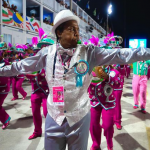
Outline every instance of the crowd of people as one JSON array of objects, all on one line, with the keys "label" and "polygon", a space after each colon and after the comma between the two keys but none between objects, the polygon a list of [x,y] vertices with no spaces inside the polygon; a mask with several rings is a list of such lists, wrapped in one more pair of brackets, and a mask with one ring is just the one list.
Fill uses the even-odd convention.
[{"label": "crowd of people", "polygon": [[[27,95],[27,92],[23,89],[22,84],[24,80],[25,79],[29,81],[30,81],[32,88],[31,101],[31,105],[33,116],[33,121],[35,125],[35,129],[32,135],[28,138],[29,140],[34,138],[37,137],[41,136],[42,132],[41,125],[42,127],[42,119],[40,111],[41,104],[43,108],[44,117],[45,116],[46,118],[47,112],[47,103],[48,88],[47,84],[45,80],[45,73],[44,69],[40,70],[40,71],[29,74],[22,74],[11,77],[1,77],[0,80],[0,105],[1,103],[0,110],[0,120],[3,124],[2,129],[4,129],[8,126],[11,119],[11,118],[5,111],[2,107],[2,103],[3,103],[8,94],[10,89],[10,85],[12,85],[12,97],[11,101],[14,101],[18,99],[18,93],[22,94],[22,99],[25,100]],[[46,39],[46,36],[44,36],[45,32],[44,33],[43,29],[39,29],[40,40],[38,43],[38,40],[35,36],[32,40],[33,44],[26,43],[25,45],[21,44],[16,44],[14,47],[10,42],[8,45],[4,42],[0,42],[0,61],[1,67],[7,66],[15,62],[18,62],[26,58],[36,55],[37,52],[44,47],[49,45],[54,44],[54,41],[50,39],[47,39],[47,42],[43,41],[43,38]],[[7,85],[5,86],[1,86],[5,84]],[[37,45],[36,47],[34,46]],[[4,93],[2,92],[5,91]]]},{"label": "crowd of people", "polygon": [[[76,10],[72,9],[72,12],[75,13],[73,14],[77,16],[86,23],[89,23],[87,24],[91,25],[91,23],[92,22],[88,21],[87,20],[84,15],[84,17],[82,16],[83,15],[77,14]],[[67,3],[65,3],[65,0],[56,0],[61,6],[65,6],[66,9],[70,9],[70,5],[69,7]],[[93,26],[94,29],[101,33],[101,32],[98,28]]]},{"label": "crowd of people", "polygon": [[70,9],[70,5],[69,7],[67,3],[65,3],[65,0],[57,0],[55,1],[61,5],[61,6],[65,6],[66,9]]},{"label": "crowd of people", "polygon": [[[14,12],[18,12],[17,8],[16,4],[15,7],[13,3],[10,7],[9,0],[7,0],[7,3],[5,0],[1,0],[3,1],[3,5],[1,5],[5,8],[8,8],[14,11]],[[86,21],[88,20],[84,17],[83,17],[79,14],[77,14],[77,13],[73,8],[72,12],[82,20],[86,23],[89,23],[87,24],[91,25],[91,22],[90,21]],[[61,5],[61,6],[65,6],[66,9],[70,9],[70,5],[69,7],[67,3],[65,3],[65,0],[57,0],[55,1]],[[47,20],[49,19],[45,17],[43,21],[45,23],[53,26],[53,22],[49,20]],[[31,15],[31,18],[36,19],[35,16],[35,15],[33,12]],[[102,32],[96,27],[93,28],[99,32]],[[24,16],[22,14],[21,12],[21,16]]]},{"label": "crowd of people", "polygon": [[16,12],[18,12],[17,7],[17,6],[13,4],[10,6],[9,0],[7,0],[7,2],[4,0],[2,0],[3,4],[1,5],[5,8],[8,8],[13,11]]},{"label": "crowd of people", "polygon": [[[77,42],[79,39],[79,18],[70,11],[68,10],[63,10],[57,14],[55,23],[51,33],[56,34],[57,40],[57,44],[54,44],[54,41],[48,38],[42,28],[39,29],[39,34],[40,42],[35,36],[30,44],[23,45],[18,43],[14,48],[11,44],[6,45],[3,41],[0,44],[0,114],[0,120],[3,124],[2,129],[6,129],[13,117],[6,113],[2,105],[8,94],[10,89],[10,84],[12,84],[12,101],[17,100],[19,91],[22,96],[23,101],[26,98],[27,94],[22,87],[22,83],[25,77],[30,81],[32,89],[31,100],[31,104],[34,126],[34,132],[28,139],[30,140],[42,136],[42,119],[40,110],[41,104],[43,107],[43,113],[46,118],[45,127],[45,150],[65,150],[66,144],[68,144],[68,150],[74,150],[81,149],[86,150],[89,134],[89,129],[93,142],[90,150],[101,150],[101,133],[104,128],[104,135],[106,138],[108,150],[113,150],[113,145],[114,123],[119,131],[122,129],[121,100],[124,83],[124,77],[129,78],[131,70],[131,63],[133,63],[133,79],[134,109],[140,108],[142,113],[145,114],[146,102],[147,75],[150,75],[148,66],[150,66],[150,50],[145,48],[133,49],[124,49],[119,46],[122,40],[119,36],[115,36],[111,34],[103,37],[104,45],[99,45],[99,39],[93,36],[88,42]],[[140,94],[140,105],[139,107],[138,96]],[[100,122],[101,114],[102,116],[102,126]]]},{"label": "crowd of people", "polygon": [[50,19],[49,21],[47,17],[45,17],[43,21],[45,23],[53,26],[53,23]]}]

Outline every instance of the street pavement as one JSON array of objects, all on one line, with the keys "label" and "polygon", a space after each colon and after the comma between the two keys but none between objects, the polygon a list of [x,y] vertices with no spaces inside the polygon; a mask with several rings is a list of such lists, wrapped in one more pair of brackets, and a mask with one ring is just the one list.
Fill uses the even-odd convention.
[{"label": "street pavement", "polygon": [[[19,94],[20,99],[15,101],[11,102],[12,95],[11,90],[5,101],[3,105],[5,109],[11,117],[11,121],[9,127],[5,130],[1,129],[2,125],[0,122],[0,150],[44,150],[44,125],[45,119],[43,115],[43,125],[42,123],[43,132],[42,136],[43,137],[32,140],[28,140],[28,137],[33,133],[34,127],[32,117],[32,113],[31,108],[30,109],[31,104],[30,100],[31,90],[30,82],[26,81],[22,84],[26,92],[27,91],[28,95],[26,99],[22,100],[20,95]],[[115,126],[114,125],[115,130],[114,135],[114,150],[149,150],[150,144],[149,146],[150,138],[150,81],[148,81],[147,96],[147,104],[146,106],[147,114],[141,114],[140,109],[134,110],[133,107],[133,102],[132,81],[132,77],[128,78],[130,79],[125,79],[125,83],[124,87],[123,94],[121,101],[122,107],[122,118],[123,116],[122,123],[123,127],[122,130],[117,130]],[[106,140],[102,132],[102,136],[101,149],[103,150],[107,150]],[[89,136],[88,146],[88,150],[90,150],[90,147],[92,143],[91,137]]]}]

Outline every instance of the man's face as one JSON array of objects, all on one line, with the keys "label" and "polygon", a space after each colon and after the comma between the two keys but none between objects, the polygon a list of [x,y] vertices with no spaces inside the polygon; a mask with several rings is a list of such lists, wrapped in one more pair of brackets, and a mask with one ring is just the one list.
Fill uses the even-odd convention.
[{"label": "man's face", "polygon": [[17,54],[15,55],[16,59],[19,59],[19,55]]},{"label": "man's face", "polygon": [[30,48],[27,50],[29,54],[33,53],[33,50]]},{"label": "man's face", "polygon": [[67,21],[64,26],[63,30],[60,34],[60,31],[57,32],[57,34],[59,38],[60,43],[63,47],[67,49],[68,48],[76,48],[77,46],[77,42],[79,39],[79,27],[76,21],[72,20],[71,21]]}]

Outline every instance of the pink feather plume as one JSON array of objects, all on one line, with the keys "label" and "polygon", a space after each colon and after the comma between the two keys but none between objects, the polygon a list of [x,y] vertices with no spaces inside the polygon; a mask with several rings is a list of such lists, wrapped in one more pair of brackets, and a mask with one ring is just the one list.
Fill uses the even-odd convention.
[{"label": "pink feather plume", "polygon": [[88,42],[84,42],[84,45],[88,45]]},{"label": "pink feather plume", "polygon": [[12,48],[12,44],[10,43],[8,43],[8,47],[11,48]]},{"label": "pink feather plume", "polygon": [[108,43],[109,39],[110,38],[105,38],[103,42],[106,44]]},{"label": "pink feather plume", "polygon": [[33,37],[32,39],[32,43],[33,45],[37,45],[38,43],[38,38],[37,37]]},{"label": "pink feather plume", "polygon": [[[42,38],[46,38],[47,36],[42,28],[39,28],[39,36],[41,40]],[[42,37],[44,35],[44,37]],[[44,34],[45,34],[45,35]]]},{"label": "pink feather plume", "polygon": [[23,49],[27,49],[29,48],[25,45],[21,45],[23,46]]},{"label": "pink feather plume", "polygon": [[99,40],[99,38],[94,36],[93,34],[91,39],[89,39],[91,43],[95,45],[96,46],[98,46]]},{"label": "pink feather plume", "polygon": [[29,48],[25,45],[21,44],[16,44],[16,48],[27,49]]},{"label": "pink feather plume", "polygon": [[33,44],[28,44],[28,47],[33,47]]},{"label": "pink feather plume", "polygon": [[23,50],[23,48],[22,44],[16,44],[16,48],[22,48]]},{"label": "pink feather plume", "polygon": [[[106,44],[108,43],[110,38],[114,36],[114,32],[112,32],[112,33],[107,35],[104,40],[103,42]],[[112,38],[111,41],[115,41],[115,38]]]},{"label": "pink feather plume", "polygon": [[111,35],[112,38],[114,36],[114,32],[112,32]]}]

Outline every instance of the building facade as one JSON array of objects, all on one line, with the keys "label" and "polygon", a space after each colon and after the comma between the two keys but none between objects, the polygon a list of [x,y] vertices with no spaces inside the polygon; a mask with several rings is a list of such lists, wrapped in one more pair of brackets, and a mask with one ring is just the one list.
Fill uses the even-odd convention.
[{"label": "building facade", "polygon": [[[0,7],[0,35],[3,35],[3,40],[7,43],[9,42],[13,44],[19,43],[20,44],[31,43],[33,35],[38,37],[38,28],[42,27],[49,37],[55,40],[56,36],[51,33],[51,30],[53,25],[53,21],[55,17],[58,12],[64,9],[67,9],[66,5],[68,5],[69,7],[69,1],[71,0],[65,0],[65,5],[62,5],[54,0],[9,0],[9,3],[5,6],[4,7],[4,2],[0,1],[0,5],[3,7]],[[83,41],[87,41],[91,36],[92,35],[99,36],[102,34],[106,34],[106,31],[98,24],[84,11],[75,3],[73,2],[72,6],[72,10],[75,15],[79,16],[80,20],[80,37]],[[88,26],[93,26],[93,31],[92,33],[87,31]],[[16,7],[14,9],[14,6],[18,6]]]}]

